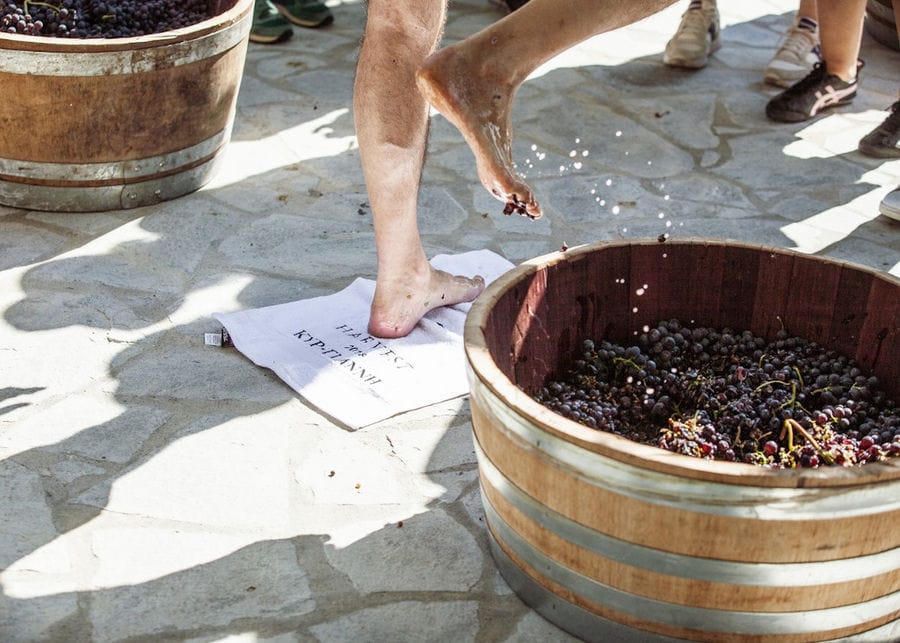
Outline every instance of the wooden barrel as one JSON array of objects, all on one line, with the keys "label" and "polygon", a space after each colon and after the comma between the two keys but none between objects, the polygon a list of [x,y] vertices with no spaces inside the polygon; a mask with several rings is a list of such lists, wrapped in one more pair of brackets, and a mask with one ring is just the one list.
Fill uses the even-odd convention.
[{"label": "wooden barrel", "polygon": [[688,457],[589,428],[560,416],[531,398],[556,369],[571,362],[583,338],[625,340],[644,327],[672,317],[706,326],[746,329],[771,340],[781,327],[852,357],[880,378],[891,397],[900,394],[900,281],[890,275],[788,251],[745,245],[692,240],[595,244],[527,261],[494,282],[470,309],[464,337],[471,393],[470,401],[482,493],[492,551],[502,574],[520,597],[561,628],[589,641],[823,641],[858,635],[867,641],[900,641],[900,459],[850,468],[774,469]]},{"label": "wooden barrel", "polygon": [[129,208],[155,203],[196,190],[211,178],[230,136],[252,18],[253,0],[227,0],[214,17],[189,27],[141,37],[109,39],[68,39],[0,33],[0,87],[4,88],[0,108],[0,204],[34,210],[65,211],[90,211]]},{"label": "wooden barrel", "polygon": [[897,31],[896,15],[893,9],[893,0],[867,0],[865,26],[866,30],[877,42],[895,50],[900,50],[900,38]]}]

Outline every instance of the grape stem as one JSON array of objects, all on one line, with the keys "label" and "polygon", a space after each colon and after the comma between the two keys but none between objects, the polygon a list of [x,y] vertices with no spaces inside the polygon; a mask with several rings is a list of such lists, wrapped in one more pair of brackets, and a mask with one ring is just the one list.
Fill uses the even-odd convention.
[{"label": "grape stem", "polygon": [[799,423],[795,420],[789,418],[784,421],[782,431],[778,439],[784,439],[786,433],[788,438],[788,451],[794,450],[793,439],[793,431],[797,431],[816,451],[819,455],[827,464],[834,464],[834,459],[830,453],[824,449],[806,429]]},{"label": "grape stem", "polygon": [[783,440],[787,434],[788,442],[788,451],[792,451],[794,449],[793,436],[793,430],[792,423],[799,425],[799,424],[792,420],[786,419],[783,423],[782,430],[779,436],[779,440]]},{"label": "grape stem", "polygon": [[[798,388],[797,383],[793,381],[789,382],[782,380],[769,380],[757,386],[753,391],[754,394],[764,387],[776,384],[782,384],[786,386],[790,386],[791,392],[790,398],[779,406],[779,410],[789,406],[792,408],[799,408],[808,414],[809,412],[802,404],[797,401]],[[802,378],[801,378],[800,385],[802,389]]]},{"label": "grape stem", "polygon": [[777,384],[781,384],[786,386],[793,384],[793,383],[782,380],[768,380],[763,382],[757,386],[753,389],[753,393],[756,393],[767,386],[769,386]]},{"label": "grape stem", "polygon": [[36,0],[31,1],[25,0],[23,7],[25,13],[29,13],[29,6],[39,6],[47,8],[53,11],[58,14],[60,9],[60,7],[53,5],[49,3]]},{"label": "grape stem", "polygon": [[613,360],[614,363],[623,365],[630,366],[636,370],[634,371],[639,371],[640,367],[632,360],[628,358],[620,357],[614,357]]}]

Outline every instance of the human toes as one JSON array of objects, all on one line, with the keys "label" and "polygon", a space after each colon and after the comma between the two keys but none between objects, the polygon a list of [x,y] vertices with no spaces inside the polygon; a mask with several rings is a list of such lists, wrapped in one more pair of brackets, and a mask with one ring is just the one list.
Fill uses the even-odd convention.
[{"label": "human toes", "polygon": [[510,215],[514,213],[527,217],[533,220],[540,218],[543,215],[540,206],[530,193],[524,199],[515,194],[511,194],[500,197],[495,191],[495,195],[501,200],[505,200],[505,205],[503,211],[503,215]]},{"label": "human toes", "polygon": [[469,302],[475,299],[485,288],[485,281],[482,276],[468,277],[457,275],[452,277],[450,292],[445,292],[441,298],[451,300],[445,305],[452,305],[452,303],[460,303]]}]

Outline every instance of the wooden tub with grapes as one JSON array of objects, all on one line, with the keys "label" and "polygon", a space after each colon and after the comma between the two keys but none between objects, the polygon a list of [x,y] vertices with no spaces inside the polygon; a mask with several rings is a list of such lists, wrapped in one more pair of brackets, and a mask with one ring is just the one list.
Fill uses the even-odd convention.
[{"label": "wooden tub with grapes", "polygon": [[588,641],[824,641],[858,636],[867,641],[900,640],[900,430],[893,401],[900,393],[900,281],[888,274],[784,250],[702,240],[607,243],[579,247],[526,262],[494,282],[472,306],[465,329],[473,427],[490,545],[501,572],[520,597],[558,626]]},{"label": "wooden tub with grapes", "polygon": [[171,0],[112,2],[101,0],[4,0],[0,24],[0,204],[27,209],[68,212],[109,210],[144,206],[177,197],[202,187],[214,175],[230,137],[252,18],[253,0]]}]

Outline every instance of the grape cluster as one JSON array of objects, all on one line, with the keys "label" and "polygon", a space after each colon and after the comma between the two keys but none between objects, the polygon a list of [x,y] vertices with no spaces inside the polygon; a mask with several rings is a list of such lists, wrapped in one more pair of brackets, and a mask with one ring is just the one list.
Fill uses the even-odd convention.
[{"label": "grape cluster", "polygon": [[79,38],[117,38],[141,36],[189,26],[207,19],[212,15],[212,0],[0,0],[0,31],[35,36]]},{"label": "grape cluster", "polygon": [[626,346],[608,341],[584,340],[581,354],[563,378],[550,379],[534,398],[550,409],[582,424],[689,456],[783,468],[862,464],[900,455],[900,410],[881,388],[877,378],[863,373],[854,361],[816,344],[780,331],[771,343],[747,331],[686,326],[673,318],[641,332],[635,345]]}]

